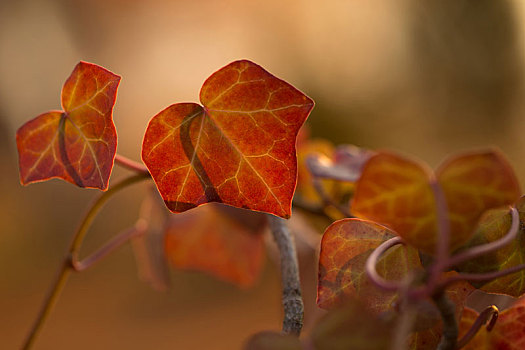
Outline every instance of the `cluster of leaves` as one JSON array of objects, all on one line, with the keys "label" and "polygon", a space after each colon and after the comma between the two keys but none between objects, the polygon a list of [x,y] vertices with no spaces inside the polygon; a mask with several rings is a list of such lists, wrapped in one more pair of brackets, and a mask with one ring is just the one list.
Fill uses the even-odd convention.
[{"label": "cluster of leaves", "polygon": [[[200,93],[202,106],[194,103],[178,103],[170,106],[151,119],[143,140],[142,157],[167,207],[174,212],[181,212],[208,202],[224,203],[237,207],[270,213],[286,218],[290,216],[292,199],[296,183],[297,166],[295,144],[297,133],[313,107],[313,101],[287,83],[275,77],[254,63],[245,60],[234,62],[216,72],[205,81]],[[80,61],[62,88],[62,111],[48,111],[25,124],[16,132],[21,181],[24,185],[57,177],[81,187],[107,189],[116,154],[117,138],[112,113],[120,77],[97,65]],[[263,214],[216,206],[174,217],[157,217],[155,223],[149,222],[150,230],[160,225],[167,258],[176,267],[203,270],[244,287],[253,285],[260,271],[264,257],[262,230],[265,226]],[[159,251],[159,240],[139,238],[137,245],[146,257],[151,250]]]},{"label": "cluster of leaves", "polygon": [[[326,216],[336,221],[327,228],[322,238],[319,262],[318,306],[331,311],[304,341],[271,333],[256,334],[247,344],[248,349],[295,349],[303,347],[328,348],[379,349],[388,348],[400,329],[405,327],[409,349],[435,349],[446,327],[441,320],[443,312],[432,301],[443,295],[454,302],[453,318],[461,323],[461,335],[483,318],[463,305],[474,289],[520,297],[525,293],[525,273],[521,266],[524,256],[522,245],[525,234],[523,228],[507,242],[481,254],[478,248],[506,239],[515,226],[512,213],[519,212],[521,223],[525,222],[525,199],[519,199],[521,193],[516,176],[504,156],[495,150],[464,153],[451,157],[434,171],[419,161],[386,151],[373,152],[350,146],[336,147],[325,141],[312,141],[299,137],[297,166],[296,139],[314,104],[307,96],[254,63],[244,60],[231,63],[213,74],[205,81],[200,92],[201,104],[179,103],[169,106],[151,119],[143,139],[142,158],[146,168],[116,155],[117,139],[112,113],[120,77],[94,64],[79,62],[62,89],[62,111],[47,112],[24,124],[17,133],[21,183],[26,184],[58,177],[81,187],[107,189],[114,161],[124,165],[153,180],[167,208],[176,214],[212,201],[217,203],[178,215],[154,214],[162,211],[150,197],[135,227],[150,232],[135,239],[135,247],[141,261],[143,274],[159,288],[166,287],[163,253],[175,267],[203,270],[242,287],[253,286],[261,269],[264,253],[262,234],[266,219],[262,212],[289,219],[298,174],[299,180],[296,200],[306,207],[317,207]],[[469,344],[484,344],[482,348],[519,348],[525,309],[521,298],[514,307],[503,312],[497,324],[478,333]],[[367,268],[376,250],[394,239],[399,239],[373,263],[374,278]],[[514,212],[509,212],[508,205],[514,205]],[[77,255],[75,243],[71,255]]]},{"label": "cluster of leaves", "polygon": [[[333,149],[317,139],[304,147],[309,154],[302,155],[310,174],[310,186],[300,183],[298,195],[315,200],[321,205],[328,204],[356,217],[338,220],[329,226],[323,234],[319,259],[318,306],[330,310],[338,310],[358,301],[370,314],[382,317],[386,315],[399,319],[408,310],[406,296],[413,296],[409,302],[415,314],[408,341],[409,349],[436,349],[442,335],[442,324],[439,311],[429,300],[445,289],[446,296],[455,303],[456,321],[461,320],[461,336],[474,321],[474,311],[462,308],[468,296],[477,288],[487,292],[519,297],[525,294],[524,247],[525,197],[519,198],[521,193],[515,174],[505,157],[498,151],[493,149],[463,153],[449,157],[434,173],[422,162],[388,151],[368,152],[353,152],[350,158],[341,157],[343,148]],[[474,342],[489,333],[492,340],[482,347],[468,347],[494,349],[519,349],[521,342],[515,340],[524,332],[522,320],[525,316],[525,310],[520,303],[501,314],[506,323],[475,337]],[[449,243],[443,268],[434,289],[424,289],[436,265],[439,240],[439,200],[436,196],[435,185],[442,190],[446,211],[444,221],[449,232]],[[393,237],[400,237],[404,245],[391,247],[376,262],[375,269],[380,277],[387,282],[396,282],[399,288],[383,288],[366,273],[366,264],[374,250]],[[471,249],[504,239],[511,229],[512,219],[508,205],[513,205],[519,213],[521,225],[517,235],[500,248],[465,259]],[[345,193],[333,193],[337,183],[343,182],[346,186],[339,185],[352,199],[345,198]],[[390,348],[386,345],[374,347],[353,345],[353,349]],[[370,327],[376,327],[378,321],[370,323]],[[340,344],[344,344],[346,338],[341,337]],[[365,336],[356,331],[355,337]],[[466,280],[473,280],[473,286]],[[308,193],[317,193],[317,197]]]}]

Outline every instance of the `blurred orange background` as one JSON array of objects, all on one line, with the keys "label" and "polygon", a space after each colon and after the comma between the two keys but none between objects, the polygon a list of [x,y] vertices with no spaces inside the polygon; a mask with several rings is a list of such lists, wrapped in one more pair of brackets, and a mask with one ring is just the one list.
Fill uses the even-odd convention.
[{"label": "blurred orange background", "polygon": [[[25,187],[19,185],[15,130],[25,122],[43,112],[60,107],[60,88],[79,59],[99,64],[122,76],[113,117],[119,134],[118,152],[139,161],[143,134],[150,117],[172,103],[198,100],[199,87],[210,74],[235,59],[248,58],[299,88],[317,102],[309,121],[313,136],[375,149],[390,148],[417,156],[435,166],[448,153],[465,148],[497,146],[507,154],[524,185],[525,165],[525,116],[524,81],[525,3],[521,1],[468,1],[368,0],[284,1],[198,0],[192,1],[82,0],[5,0],[0,3],[0,187],[4,200],[0,202],[0,348],[18,349],[30,327],[72,235],[90,200],[97,194],[95,190],[83,190],[57,180]],[[251,290],[242,290],[198,273],[171,271],[172,289],[159,293],[138,279],[132,250],[128,245],[90,270],[72,277],[36,344],[35,349],[170,349],[237,349],[254,331],[280,329],[281,317],[279,272],[273,259],[269,259],[260,282]],[[114,199],[96,221],[82,250],[88,253],[121,229],[134,223],[145,187],[138,186]],[[315,254],[306,249],[300,256],[306,306],[306,330],[318,314],[314,305],[316,276]],[[123,176],[126,171],[116,168],[111,181]]]}]

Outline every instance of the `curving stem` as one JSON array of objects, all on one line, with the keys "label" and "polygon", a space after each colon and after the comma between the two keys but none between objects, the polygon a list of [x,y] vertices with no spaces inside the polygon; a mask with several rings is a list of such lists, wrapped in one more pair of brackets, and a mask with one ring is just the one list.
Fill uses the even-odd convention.
[{"label": "curving stem", "polygon": [[486,330],[490,332],[494,326],[499,316],[499,312],[498,308],[494,305],[492,305],[483,310],[479,315],[471,327],[468,331],[457,343],[456,349],[460,349],[466,345],[478,332],[482,325],[486,324]]},{"label": "curving stem", "polygon": [[284,315],[282,331],[285,334],[291,334],[299,336],[303,325],[304,307],[302,297],[297,257],[294,242],[285,220],[269,214],[267,216],[270,228],[280,253],[282,290],[282,300],[284,311]]},{"label": "curving stem", "polygon": [[511,243],[516,237],[519,231],[520,225],[519,213],[516,208],[512,207],[510,209],[512,220],[511,226],[506,235],[499,239],[489,243],[481,245],[476,246],[466,250],[450,258],[447,262],[446,267],[452,267],[458,265],[463,262],[473,259],[480,256],[497,250]]},{"label": "curving stem", "polygon": [[130,170],[140,173],[149,173],[148,169],[142,164],[138,162],[132,160],[128,158],[118,154],[116,154],[114,159],[115,163]]},{"label": "curving stem", "polygon": [[83,271],[91,267],[132,239],[143,235],[147,229],[147,223],[140,218],[134,226],[124,230],[118,234],[92,254],[82,260],[79,261],[76,254],[71,254],[70,259],[71,259],[70,263],[72,268],[77,272]]},{"label": "curving stem", "polygon": [[376,248],[368,258],[365,267],[367,275],[376,286],[387,291],[397,291],[403,288],[405,286],[399,282],[388,281],[380,276],[376,270],[376,266],[379,259],[386,251],[395,246],[400,244],[404,244],[403,240],[399,237],[396,236],[384,242]]},{"label": "curving stem", "polygon": [[74,271],[71,257],[76,256],[83,240],[91,224],[98,213],[105,203],[116,193],[130,185],[150,178],[149,173],[140,173],[140,174],[129,177],[118,183],[103,193],[95,200],[86,214],[74,235],[67,254],[58,270],[56,279],[52,285],[39,313],[23,346],[24,350],[30,349],[43,325],[49,316],[71,272]]}]

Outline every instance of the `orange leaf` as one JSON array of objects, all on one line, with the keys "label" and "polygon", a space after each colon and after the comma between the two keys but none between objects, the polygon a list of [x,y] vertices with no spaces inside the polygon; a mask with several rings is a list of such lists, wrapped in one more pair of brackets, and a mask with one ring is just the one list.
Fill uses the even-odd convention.
[{"label": "orange leaf", "polygon": [[[317,301],[319,307],[327,309],[340,305],[350,298],[357,298],[370,309],[378,313],[390,309],[393,303],[397,298],[397,294],[392,292],[385,292],[374,285],[369,279],[365,272],[365,264],[368,257],[376,247],[388,239],[394,237],[394,232],[385,227],[375,223],[358,219],[344,219],[336,222],[327,228],[322,238],[319,262],[318,292]],[[396,246],[385,253],[379,260],[377,267],[378,273],[384,277],[393,280],[401,280],[410,271],[420,268],[419,256],[416,250],[410,247]]]},{"label": "orange leaf", "polygon": [[[516,350],[521,350],[525,348],[525,298],[518,299],[510,308],[500,313],[496,323],[489,333],[483,326],[471,341],[462,349],[469,350],[497,350],[501,349]],[[459,327],[460,328],[459,337],[461,338],[470,328],[478,316],[477,312],[465,307]]]},{"label": "orange leaf", "polygon": [[[351,208],[354,214],[389,226],[408,243],[427,253],[433,254],[437,238],[436,219],[436,207],[433,193],[429,185],[432,174],[424,164],[388,152],[381,152],[370,159],[364,168],[357,185]],[[488,209],[512,203],[518,198],[520,191],[514,172],[504,157],[498,151],[490,150],[462,154],[451,158],[442,164],[436,172],[436,178],[443,190],[447,203],[450,222],[450,246],[452,250],[458,248],[470,238],[481,215]]]},{"label": "orange leaf", "polygon": [[435,225],[436,221],[434,196],[429,184],[431,172],[425,165],[413,160],[389,152],[381,152],[372,157],[365,165],[360,179],[357,184],[351,207],[352,214],[387,225],[391,228],[408,243],[427,252],[432,252],[435,242]]},{"label": "orange leaf", "polygon": [[142,157],[150,172],[168,208],[175,212],[181,212],[208,202],[222,202],[233,206],[267,212],[286,218],[290,216],[292,198],[296,184],[297,168],[295,145],[297,133],[313,107],[314,102],[289,84],[275,77],[254,63],[244,60],[234,62],[216,72],[205,81],[200,93],[200,99],[203,105],[184,103],[172,105],[153,117],[150,122],[143,141]]},{"label": "orange leaf", "polygon": [[106,189],[111,172],[116,151],[117,137],[112,118],[112,113],[120,77],[99,66],[81,61],[77,64],[72,73],[63,86],[61,99],[63,111],[51,111],[40,115],[18,129],[16,137],[18,151],[21,182],[25,185],[34,182],[56,178],[60,178],[81,187]]},{"label": "orange leaf", "polygon": [[223,280],[231,282],[245,288],[253,285],[259,277],[264,259],[264,245],[262,232],[265,227],[265,218],[263,214],[229,207],[219,204],[213,204],[188,212],[172,216],[165,237],[165,251],[169,262],[176,267],[207,272]]},{"label": "orange leaf", "polygon": [[436,176],[442,188],[446,198],[449,211],[449,217],[451,228],[451,248],[456,248],[467,242],[470,238],[482,214],[489,209],[514,203],[519,197],[521,193],[517,179],[511,166],[500,152],[493,150],[467,153],[452,157],[445,161],[436,171]]}]

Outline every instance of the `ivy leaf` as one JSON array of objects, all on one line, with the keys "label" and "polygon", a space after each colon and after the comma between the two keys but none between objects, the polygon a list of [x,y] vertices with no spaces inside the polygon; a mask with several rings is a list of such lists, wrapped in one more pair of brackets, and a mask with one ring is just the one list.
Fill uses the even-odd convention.
[{"label": "ivy leaf", "polygon": [[[525,260],[525,252],[523,249],[525,242],[525,234],[522,229],[518,232],[518,236],[511,243],[496,251],[486,254],[474,259],[469,260],[457,267],[459,271],[471,273],[484,273],[503,270],[522,264]],[[465,247],[467,249],[474,246],[491,242],[499,239],[506,235],[511,226],[512,219],[507,207],[503,209],[495,209],[487,211],[482,217],[474,235]],[[501,277],[485,283],[474,284],[479,288],[490,293],[506,294],[511,296],[518,297],[525,293],[525,271],[522,270],[515,273]]]},{"label": "ivy leaf", "polygon": [[61,178],[80,187],[106,189],[113,165],[117,143],[117,137],[112,118],[112,113],[120,77],[97,65],[81,61],[77,64],[72,73],[63,86],[61,99],[63,111],[49,111],[24,124],[17,132],[16,137],[18,152],[21,183],[25,185],[31,183],[56,178]]},{"label": "ivy leaf", "polygon": [[181,212],[208,202],[220,202],[237,207],[267,212],[286,218],[290,216],[292,198],[296,184],[297,168],[295,145],[297,133],[315,104],[312,100],[287,83],[275,77],[251,61],[242,60],[231,63],[213,74],[203,84],[200,94],[202,106],[194,103],[181,103],[172,105],[153,117],[149,124],[143,141],[142,156],[168,208],[174,212]]},{"label": "ivy leaf", "polygon": [[444,162],[436,171],[436,176],[444,192],[449,210],[449,218],[451,226],[451,245],[456,248],[467,242],[472,235],[478,221],[483,213],[489,209],[512,204],[518,199],[521,194],[519,184],[513,169],[504,156],[499,151],[490,150],[486,151],[466,153],[451,157]]},{"label": "ivy leaf", "polygon": [[195,270],[206,272],[218,278],[235,284],[243,288],[247,288],[253,286],[260,276],[265,256],[264,243],[262,233],[266,226],[266,218],[264,214],[225,206],[221,204],[215,203],[201,207],[197,210],[171,216],[165,235],[165,251],[168,261],[176,268]]},{"label": "ivy leaf", "polygon": [[[495,350],[499,349],[518,350],[525,348],[525,298],[520,298],[509,308],[500,313],[496,323],[489,333],[485,327],[481,327],[473,339],[462,349],[469,350]],[[459,327],[459,339],[469,330],[479,314],[475,311],[465,307]]]},{"label": "ivy leaf", "polygon": [[[377,313],[392,309],[392,303],[398,298],[396,293],[383,291],[375,286],[369,279],[365,271],[365,264],[368,257],[376,247],[390,238],[394,237],[394,232],[383,226],[369,221],[357,219],[344,219],[337,221],[327,228],[322,238],[319,262],[319,269],[317,302],[319,307],[327,309],[343,304],[350,298],[358,299],[370,309]],[[401,280],[410,271],[421,269],[418,252],[414,248],[402,246],[396,246],[386,252],[378,261],[377,268],[378,273],[386,279],[395,280]]]},{"label": "ivy leaf", "polygon": [[[365,165],[360,179],[357,184],[351,207],[354,214],[360,217],[378,222],[391,228],[409,244],[433,255],[437,237],[435,200],[429,182],[433,175],[425,164],[389,152],[380,152],[369,160]],[[451,158],[442,164],[436,172],[437,181],[442,188],[447,201],[451,226],[450,246],[453,251],[469,240],[481,215],[488,209],[512,203],[518,198],[520,191],[516,176],[505,158],[498,151],[490,150],[462,154]]]}]

